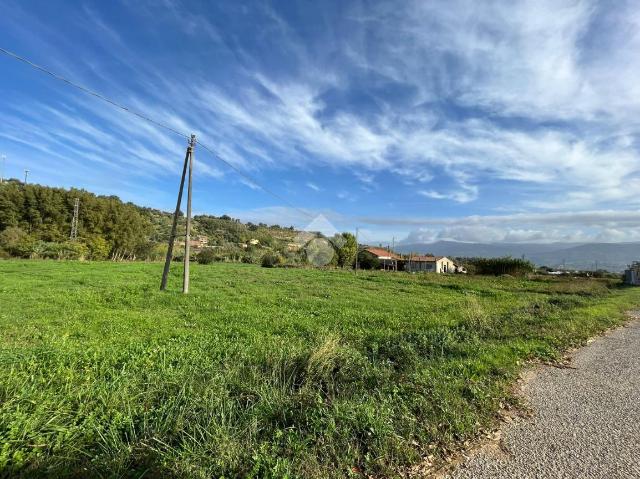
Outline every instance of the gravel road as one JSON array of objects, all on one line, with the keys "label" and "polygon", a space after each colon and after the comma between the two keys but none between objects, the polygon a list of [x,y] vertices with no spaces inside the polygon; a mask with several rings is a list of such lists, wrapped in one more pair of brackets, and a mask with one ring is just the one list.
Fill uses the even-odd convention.
[{"label": "gravel road", "polygon": [[523,393],[533,413],[532,418],[521,418],[504,426],[500,444],[485,446],[474,452],[447,477],[452,479],[473,478],[640,478],[640,320],[635,321],[600,338],[573,354],[571,364],[575,369],[562,369],[543,366],[523,388]]}]

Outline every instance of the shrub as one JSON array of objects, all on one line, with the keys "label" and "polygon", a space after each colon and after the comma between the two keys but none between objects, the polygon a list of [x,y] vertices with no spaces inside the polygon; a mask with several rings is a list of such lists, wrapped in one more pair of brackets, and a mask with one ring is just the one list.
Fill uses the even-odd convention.
[{"label": "shrub", "polygon": [[16,227],[9,227],[0,233],[0,247],[12,256],[25,257],[31,256],[34,239],[20,228]]},{"label": "shrub", "polygon": [[204,249],[196,255],[196,259],[198,263],[203,264],[209,264],[217,260],[217,258],[215,252],[211,249]]},{"label": "shrub", "polygon": [[381,268],[381,264],[377,257],[372,256],[369,252],[361,251],[358,255],[358,261],[360,269],[365,269],[370,270],[368,269],[376,270]]},{"label": "shrub", "polygon": [[475,268],[475,273],[483,275],[521,275],[535,271],[535,266],[529,261],[522,259],[507,257],[501,258],[481,258],[475,259],[471,262]]},{"label": "shrub", "polygon": [[284,258],[277,254],[269,252],[263,255],[261,261],[261,266],[270,268],[279,266],[284,263]]},{"label": "shrub", "polygon": [[42,243],[37,253],[40,257],[51,259],[64,260],[82,260],[86,258],[89,253],[89,249],[84,243],[67,241],[63,243],[54,242]]}]

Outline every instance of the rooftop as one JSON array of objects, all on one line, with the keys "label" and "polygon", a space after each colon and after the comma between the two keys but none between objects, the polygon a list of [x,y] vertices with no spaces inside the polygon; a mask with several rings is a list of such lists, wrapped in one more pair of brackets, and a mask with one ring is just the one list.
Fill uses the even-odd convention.
[{"label": "rooftop", "polygon": [[386,249],[377,247],[368,247],[364,250],[378,257],[383,257],[395,259],[401,259],[403,258],[399,255]]}]

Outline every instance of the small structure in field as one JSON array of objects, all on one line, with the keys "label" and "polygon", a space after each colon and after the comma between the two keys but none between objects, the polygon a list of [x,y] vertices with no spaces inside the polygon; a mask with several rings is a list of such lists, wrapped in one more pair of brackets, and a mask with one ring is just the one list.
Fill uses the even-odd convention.
[{"label": "small structure in field", "polygon": [[447,273],[466,273],[466,270],[462,267],[457,265],[450,259],[444,256],[425,256],[420,255],[416,256],[411,256],[405,264],[405,271],[412,272],[424,272]]},{"label": "small structure in field", "polygon": [[640,261],[636,261],[631,264],[627,270],[625,270],[625,284],[632,285],[640,286]]},{"label": "small structure in field", "polygon": [[363,253],[371,256],[376,258],[380,262],[382,269],[386,270],[397,271],[398,269],[398,261],[402,260],[401,256],[387,249],[376,247],[368,247],[363,250]]}]

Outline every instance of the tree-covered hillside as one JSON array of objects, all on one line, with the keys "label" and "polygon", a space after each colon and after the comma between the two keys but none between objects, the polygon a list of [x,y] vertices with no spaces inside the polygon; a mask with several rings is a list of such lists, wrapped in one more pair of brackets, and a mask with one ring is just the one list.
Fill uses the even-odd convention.
[{"label": "tree-covered hillside", "polygon": [[[9,180],[0,185],[0,257],[50,258],[67,259],[161,259],[166,251],[166,243],[170,232],[172,217],[171,213],[122,202],[117,196],[99,196],[84,190],[55,188]],[[283,254],[290,253],[288,245],[298,233],[291,228],[261,224],[244,224],[225,215],[220,217],[203,215],[194,217],[192,237],[207,236],[208,247],[216,252],[217,258],[257,262],[265,250]],[[75,242],[69,240],[75,198],[80,198],[78,238]],[[181,221],[179,233],[184,234],[184,225]]]}]

